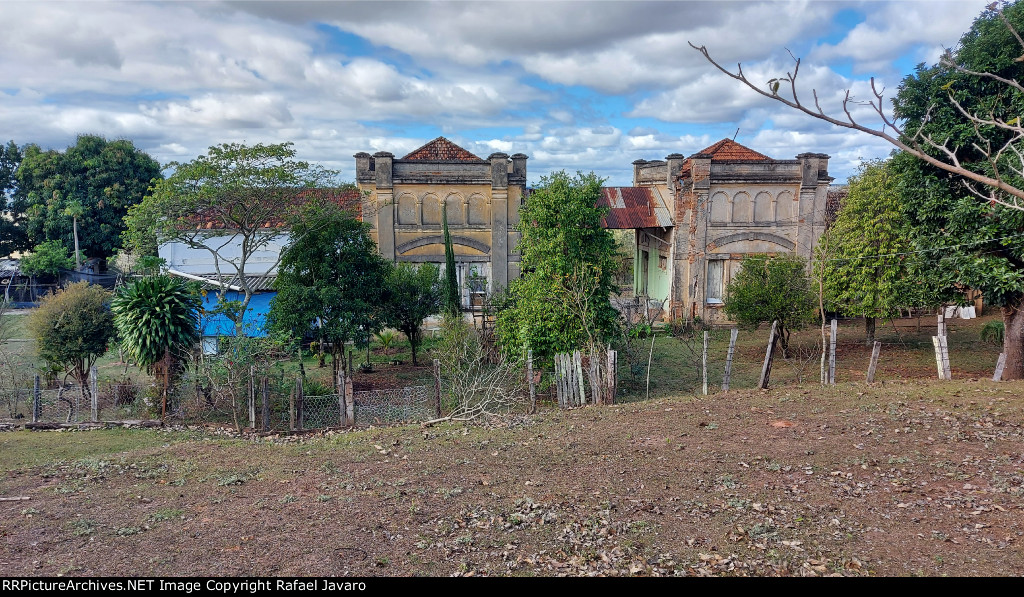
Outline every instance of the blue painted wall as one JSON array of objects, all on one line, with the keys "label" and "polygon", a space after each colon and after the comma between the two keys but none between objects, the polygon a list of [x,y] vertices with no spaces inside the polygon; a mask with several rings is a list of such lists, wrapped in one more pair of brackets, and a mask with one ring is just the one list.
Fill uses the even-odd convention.
[{"label": "blue painted wall", "polygon": [[[253,295],[247,311],[243,317],[243,325],[249,337],[266,337],[266,319],[271,299],[276,296],[276,292],[266,292]],[[235,326],[226,316],[219,315],[205,315],[200,318],[200,325],[203,336],[235,336]],[[208,292],[203,301],[203,309],[208,311],[216,308],[220,294],[216,292]],[[244,293],[229,291],[224,294],[224,299],[230,301],[236,300],[240,301],[244,299]]]}]

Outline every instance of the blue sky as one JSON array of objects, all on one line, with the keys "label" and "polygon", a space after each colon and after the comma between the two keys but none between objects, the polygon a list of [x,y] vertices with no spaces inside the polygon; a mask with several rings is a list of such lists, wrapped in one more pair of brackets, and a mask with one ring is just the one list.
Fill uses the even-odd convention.
[{"label": "blue sky", "polygon": [[180,2],[0,2],[0,139],[64,149],[82,132],[129,139],[162,163],[189,160],[222,142],[294,142],[300,157],[339,170],[342,181],[354,178],[354,152],[387,150],[400,156],[441,134],[483,157],[494,151],[526,153],[531,183],[555,169],[594,171],[615,185],[629,185],[633,159],[659,159],[670,153],[689,155],[727,136],[775,158],[789,159],[805,151],[831,154],[830,172],[842,183],[861,160],[886,156],[892,148],[869,136],[832,127],[760,97],[716,70],[687,44],[705,45],[724,64],[741,64],[754,81],[764,82],[793,68],[789,52],[801,58],[802,91],[816,89],[828,109],[837,110],[846,88],[864,98],[871,75],[892,91],[918,62],[935,63],[944,47],[954,47],[987,1],[797,2]]}]

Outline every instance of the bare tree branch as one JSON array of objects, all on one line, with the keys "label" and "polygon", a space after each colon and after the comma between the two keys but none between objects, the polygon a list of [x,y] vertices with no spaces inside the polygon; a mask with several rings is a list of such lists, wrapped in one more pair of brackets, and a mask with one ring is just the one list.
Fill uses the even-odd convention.
[{"label": "bare tree branch", "polygon": [[[1024,190],[1007,181],[1000,167],[1000,159],[1012,154],[1019,165],[1008,166],[1013,173],[1020,175],[1024,170],[1024,156],[1017,146],[1024,140],[1024,126],[1017,117],[1006,122],[990,114],[986,116],[970,112],[955,98],[951,89],[947,89],[949,99],[960,114],[971,122],[978,140],[973,147],[982,154],[992,169],[992,175],[971,171],[965,167],[945,141],[936,140],[924,131],[924,124],[928,122],[930,107],[920,126],[911,131],[905,130],[897,120],[885,112],[884,89],[878,89],[875,79],[871,79],[872,100],[856,101],[847,89],[842,102],[842,117],[831,116],[823,110],[816,90],[812,90],[813,109],[802,103],[797,87],[797,78],[801,61],[790,53],[795,63],[793,70],[784,77],[769,79],[766,89],[752,82],[738,64],[735,72],[726,68],[713,58],[706,47],[687,42],[721,72],[740,82],[761,95],[835,126],[865,133],[884,140],[894,146],[936,167],[961,177],[966,187],[974,194],[992,203],[1019,210],[1024,210]],[[1015,93],[1024,93],[1024,87],[1021,83],[992,73],[973,71],[956,63],[951,52],[947,51],[940,61],[941,65],[967,75],[986,78],[999,82]],[[873,128],[857,122],[851,110],[851,104],[871,107],[881,122],[881,126]],[[982,129],[990,127],[1011,133],[1011,138],[995,149]],[[1024,40],[1005,16],[1002,9],[993,5],[998,15],[1024,50]],[[788,83],[789,92],[785,95],[778,93],[782,82]],[[987,192],[979,192],[979,185],[987,188]],[[929,152],[937,151],[942,157],[936,157]],[[1017,61],[1024,61],[1022,55]]]}]

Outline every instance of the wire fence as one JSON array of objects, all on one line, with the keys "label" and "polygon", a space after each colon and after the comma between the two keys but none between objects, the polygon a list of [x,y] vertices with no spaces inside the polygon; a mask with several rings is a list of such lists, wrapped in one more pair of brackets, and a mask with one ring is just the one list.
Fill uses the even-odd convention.
[{"label": "wire fence", "polygon": [[148,384],[132,380],[101,381],[83,386],[71,383],[45,385],[40,378],[38,388],[35,382],[13,385],[0,381],[0,422],[13,423],[35,422],[44,423],[78,423],[94,421],[119,421],[149,418],[151,409],[145,400]]}]

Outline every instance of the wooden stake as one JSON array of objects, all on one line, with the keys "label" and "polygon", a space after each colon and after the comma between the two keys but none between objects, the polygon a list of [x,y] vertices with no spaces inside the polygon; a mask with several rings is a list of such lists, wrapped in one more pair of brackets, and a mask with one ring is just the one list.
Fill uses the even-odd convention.
[{"label": "wooden stake", "polygon": [[346,376],[344,383],[345,417],[346,416],[348,426],[355,427],[356,421],[354,407],[354,400],[353,381],[351,376]]},{"label": "wooden stake", "polygon": [[702,387],[704,396],[708,394],[708,382],[707,359],[709,336],[709,332],[704,330],[703,335],[702,371],[702,376],[703,382]]},{"label": "wooden stake", "polygon": [[34,378],[33,399],[32,414],[32,423],[37,423],[41,415],[41,380],[39,375],[35,375]]},{"label": "wooden stake", "polygon": [[586,403],[586,399],[581,356],[581,351],[575,351],[573,356],[577,386],[577,406],[581,406]]},{"label": "wooden stake", "polygon": [[773,321],[766,350],[766,354],[758,384],[758,388],[765,389],[768,387],[774,350],[778,321]]},{"label": "wooden stake", "polygon": [[295,416],[298,430],[304,429],[304,390],[302,376],[300,375],[296,377],[295,402]]},{"label": "wooden stake", "polygon": [[836,383],[835,379],[836,367],[837,326],[837,320],[832,318],[830,330],[830,341],[828,379],[828,383],[832,385]]},{"label": "wooden stake", "polygon": [[98,372],[96,366],[90,367],[89,377],[91,400],[91,421],[99,421],[98,393]]},{"label": "wooden stake", "polygon": [[609,349],[608,352],[608,382],[609,388],[607,398],[607,404],[615,404],[615,400],[617,391],[617,351]]},{"label": "wooden stake", "polygon": [[647,368],[646,381],[646,399],[649,399],[650,371],[653,354],[653,350],[655,342],[656,334],[652,334],[652,341],[649,355],[649,359]]},{"label": "wooden stake", "polygon": [[348,424],[348,418],[345,414],[345,374],[339,370],[338,373],[338,421],[341,426],[344,427]]},{"label": "wooden stake", "polygon": [[250,429],[256,429],[256,415],[255,402],[256,384],[255,379],[254,366],[250,366],[248,386],[249,410],[249,425]]},{"label": "wooden stake", "polygon": [[263,377],[261,386],[262,402],[261,416],[262,428],[263,432],[270,431],[270,412],[269,389],[269,380],[267,377]]},{"label": "wooden stake", "polygon": [[873,349],[867,375],[867,383],[873,383],[876,371],[877,364],[879,357],[881,345],[880,341],[874,341]]},{"label": "wooden stake", "polygon": [[536,412],[536,387],[534,379],[532,350],[529,350],[527,356],[527,378],[529,390],[530,408],[530,413],[532,414]]},{"label": "wooden stake", "polygon": [[730,386],[731,370],[738,333],[738,329],[733,328],[730,333],[730,339],[722,385],[722,392],[728,392]]},{"label": "wooden stake", "polygon": [[1003,373],[1005,367],[1006,357],[1006,353],[1000,353],[997,360],[995,371],[993,377],[993,381],[1001,381],[1001,377]]},{"label": "wooden stake", "polygon": [[440,365],[439,359],[433,359],[433,370],[435,390],[434,395],[434,400],[435,414],[436,418],[441,418],[441,388]]}]

